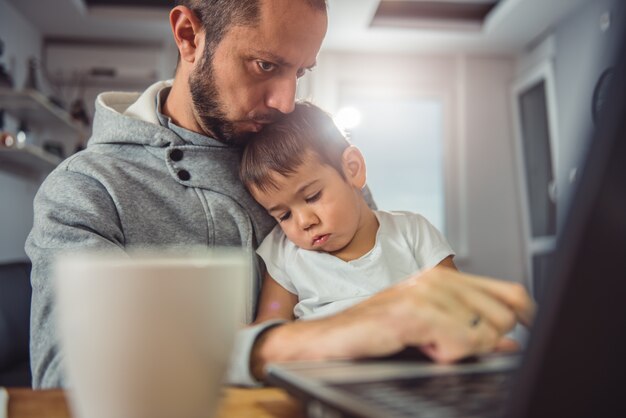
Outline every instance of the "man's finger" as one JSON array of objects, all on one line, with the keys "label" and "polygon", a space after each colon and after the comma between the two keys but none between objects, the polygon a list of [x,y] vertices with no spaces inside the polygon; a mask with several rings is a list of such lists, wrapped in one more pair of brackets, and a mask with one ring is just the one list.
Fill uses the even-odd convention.
[{"label": "man's finger", "polygon": [[[442,267],[436,267],[425,274],[436,274],[442,280],[453,280],[475,288],[485,293],[507,305],[513,311],[520,322],[529,327],[533,323],[536,307],[525,288],[519,283],[508,282],[485,277],[466,274]],[[442,275],[442,269],[445,269],[445,275]]]},{"label": "man's finger", "polygon": [[504,337],[499,340],[494,348],[494,351],[499,352],[516,352],[520,350],[520,344],[516,341],[508,337]]},{"label": "man's finger", "polygon": [[436,361],[442,363],[450,363],[471,355],[488,353],[493,351],[500,339],[500,333],[490,324],[484,321],[474,325],[467,321],[461,321],[445,312],[434,309],[428,314],[429,325],[426,329],[428,335],[415,336],[415,341],[406,341],[406,345],[419,346],[421,350]]},{"label": "man's finger", "polygon": [[498,299],[476,287],[464,284],[460,286],[456,283],[446,280],[439,280],[438,283],[457,300],[457,306],[463,306],[472,313],[465,321],[481,321],[490,323],[498,331],[500,335],[503,335],[512,329],[516,323],[516,316],[510,307]]}]

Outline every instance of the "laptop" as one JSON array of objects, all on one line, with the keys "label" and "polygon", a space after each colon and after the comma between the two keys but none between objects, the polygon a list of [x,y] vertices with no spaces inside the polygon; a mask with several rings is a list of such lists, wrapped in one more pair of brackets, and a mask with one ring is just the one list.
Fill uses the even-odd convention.
[{"label": "laptop", "polygon": [[408,350],[392,358],[363,360],[270,364],[267,369],[269,382],[286,390],[301,400],[308,417],[626,417],[626,346],[626,93],[623,77],[626,73],[626,42],[622,42],[615,78],[602,117],[588,151],[585,165],[549,269],[549,279],[526,350],[518,355],[490,355],[452,365],[440,365],[414,358],[420,352]]}]

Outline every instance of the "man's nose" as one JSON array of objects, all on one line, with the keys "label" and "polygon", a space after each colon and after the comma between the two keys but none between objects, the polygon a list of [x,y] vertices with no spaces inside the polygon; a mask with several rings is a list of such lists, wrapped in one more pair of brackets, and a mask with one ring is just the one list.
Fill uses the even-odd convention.
[{"label": "man's nose", "polygon": [[307,230],[318,223],[319,219],[314,212],[315,211],[304,209],[306,210],[299,210],[296,215],[299,227],[303,230]]},{"label": "man's nose", "polygon": [[266,106],[273,109],[277,110],[283,114],[291,113],[295,107],[295,100],[297,85],[297,77],[286,76],[276,79],[266,97]]}]

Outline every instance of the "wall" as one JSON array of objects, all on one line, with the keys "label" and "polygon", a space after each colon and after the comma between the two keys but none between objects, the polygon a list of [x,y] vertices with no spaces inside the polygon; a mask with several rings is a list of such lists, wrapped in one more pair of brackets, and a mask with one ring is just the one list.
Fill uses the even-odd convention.
[{"label": "wall", "polygon": [[[624,12],[624,2],[616,0],[595,0],[590,2],[563,21],[555,28],[554,35],[556,50],[554,66],[556,90],[560,139],[558,158],[559,171],[558,176],[562,202],[566,202],[573,189],[570,177],[572,171],[580,166],[582,157],[588,145],[592,128],[591,105],[594,86],[602,71],[610,65],[620,32],[624,30],[624,22],[617,17]],[[603,31],[600,24],[602,15],[610,11],[611,24],[607,31]],[[566,205],[562,204],[560,210],[565,211]]]},{"label": "wall", "polygon": [[300,87],[299,96],[309,97],[332,113],[338,110],[342,90],[360,88],[379,88],[383,85],[392,90],[415,91],[440,96],[445,106],[444,138],[448,237],[458,254],[457,263],[463,271],[519,281],[524,281],[524,273],[519,222],[519,213],[514,164],[509,92],[514,73],[514,62],[511,58],[449,55],[436,56],[414,55],[339,53],[325,52],[320,55],[316,69]]},{"label": "wall", "polygon": [[[0,263],[8,261],[25,259],[26,255],[23,249],[25,239],[32,226],[32,201],[40,183],[39,177],[13,171],[9,172],[0,168]],[[5,53],[0,59],[12,75],[16,88],[24,85],[28,58],[32,56],[39,58],[41,49],[41,37],[38,31],[16,11],[12,5],[6,0],[0,0],[0,37],[5,43]],[[6,129],[14,130],[16,126],[16,121],[7,120]]]},{"label": "wall", "polygon": [[467,57],[462,85],[465,90],[461,102],[463,108],[457,129],[466,136],[462,175],[466,182],[464,204],[461,210],[465,217],[464,223],[469,257],[465,271],[518,281],[526,280],[523,254],[520,222],[519,195],[517,184],[517,171],[514,158],[514,147],[511,116],[510,87],[514,71],[513,59],[486,57]]}]

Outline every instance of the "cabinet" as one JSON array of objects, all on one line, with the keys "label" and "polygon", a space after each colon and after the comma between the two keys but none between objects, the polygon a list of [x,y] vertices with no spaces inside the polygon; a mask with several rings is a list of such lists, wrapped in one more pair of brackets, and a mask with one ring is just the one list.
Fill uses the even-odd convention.
[{"label": "cabinet", "polygon": [[[87,132],[79,124],[72,120],[67,112],[50,102],[44,95],[37,91],[31,90],[18,91],[0,87],[0,106],[7,114],[24,123],[28,126],[49,129],[64,135],[69,138],[85,139]],[[49,171],[59,163],[61,159],[34,145],[27,145],[19,147],[0,149],[0,168],[17,165],[23,168],[39,171]]]}]

